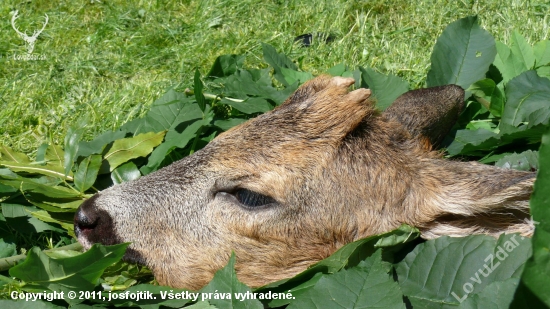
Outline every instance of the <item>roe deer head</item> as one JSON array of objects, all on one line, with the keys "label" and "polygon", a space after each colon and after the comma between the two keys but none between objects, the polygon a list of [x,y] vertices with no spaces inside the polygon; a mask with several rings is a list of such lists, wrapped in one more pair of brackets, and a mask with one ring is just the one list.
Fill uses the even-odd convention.
[{"label": "roe deer head", "polygon": [[478,163],[443,160],[440,152],[432,150],[450,130],[463,108],[464,92],[459,86],[447,86],[411,91],[401,96],[383,113],[376,111],[368,89],[348,90],[354,79],[322,76],[304,84],[280,106],[220,135],[200,151],[158,171],[134,181],[115,186],[98,193],[83,204],[75,215],[75,232],[86,249],[97,242],[109,245],[122,242],[132,242],[126,254],[126,259],[150,266],[159,283],[173,287],[200,288],[210,280],[215,272],[226,264],[232,251],[237,255],[236,271],[240,280],[251,286],[259,286],[297,274],[316,262],[327,257],[345,244],[371,235],[389,231],[405,223],[419,228],[424,239],[444,235],[461,236],[473,234],[497,235],[510,232],[532,233],[532,228],[524,219],[529,218],[529,201],[535,173],[503,169]]}]

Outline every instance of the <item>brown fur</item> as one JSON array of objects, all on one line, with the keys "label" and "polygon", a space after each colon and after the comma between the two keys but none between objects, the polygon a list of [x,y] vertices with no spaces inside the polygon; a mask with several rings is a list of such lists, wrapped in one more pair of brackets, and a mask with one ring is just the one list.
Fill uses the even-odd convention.
[{"label": "brown fur", "polygon": [[[444,235],[461,236],[473,234],[497,235],[506,232],[532,233],[532,227],[523,220],[529,218],[528,203],[535,174],[497,168],[476,163],[442,160],[440,151],[432,151],[432,147],[439,144],[456,120],[463,106],[463,90],[455,86],[413,91],[400,98],[384,113],[376,112],[368,89],[347,90],[354,80],[321,76],[303,85],[281,106],[220,135],[202,150],[155,173],[101,192],[82,206],[75,217],[75,231],[86,248],[96,241],[107,244],[132,241],[127,258],[150,266],[160,284],[197,289],[205,285],[217,270],[225,265],[232,251],[236,253],[238,278],[248,285],[259,286],[297,274],[316,262],[327,257],[345,244],[367,236],[388,231],[404,223],[419,227],[425,239]],[[265,208],[245,208],[234,196],[239,189],[247,189],[270,197],[277,202]]]}]

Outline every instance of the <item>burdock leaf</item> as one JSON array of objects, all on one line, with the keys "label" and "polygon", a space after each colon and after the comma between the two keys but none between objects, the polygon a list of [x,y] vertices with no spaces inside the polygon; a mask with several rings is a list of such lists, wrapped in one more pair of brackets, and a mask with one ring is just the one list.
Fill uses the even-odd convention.
[{"label": "burdock leaf", "polygon": [[458,20],[448,25],[438,39],[431,56],[431,68],[428,74],[427,83],[428,87],[455,84],[467,89],[473,83],[485,77],[490,65],[495,59],[496,51],[494,38],[485,30],[479,26],[477,16],[471,16]]}]

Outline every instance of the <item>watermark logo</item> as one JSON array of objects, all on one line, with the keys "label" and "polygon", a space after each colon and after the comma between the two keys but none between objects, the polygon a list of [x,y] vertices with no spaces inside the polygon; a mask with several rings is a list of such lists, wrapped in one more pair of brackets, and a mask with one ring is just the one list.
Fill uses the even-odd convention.
[{"label": "watermark logo", "polygon": [[23,32],[18,29],[16,25],[16,21],[19,17],[17,9],[13,14],[11,21],[12,27],[15,31],[25,42],[27,49],[27,55],[23,56],[14,54],[14,59],[19,60],[45,60],[45,55],[34,55],[33,53],[36,41],[38,37],[43,31],[48,23],[49,19],[47,14],[45,14],[45,20],[41,29],[34,31],[32,35],[29,36],[26,32]]}]

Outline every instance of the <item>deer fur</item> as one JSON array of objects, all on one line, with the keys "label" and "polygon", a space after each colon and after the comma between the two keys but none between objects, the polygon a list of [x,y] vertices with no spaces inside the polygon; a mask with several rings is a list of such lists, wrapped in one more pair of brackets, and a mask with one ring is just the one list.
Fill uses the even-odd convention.
[{"label": "deer fur", "polygon": [[[450,130],[463,108],[464,92],[459,86],[446,86],[412,91],[405,94],[383,113],[376,110],[369,89],[348,90],[355,80],[347,78],[321,76],[304,84],[279,107],[221,134],[203,149],[169,166],[134,181],[115,186],[100,192],[83,204],[75,216],[75,231],[84,247],[89,248],[95,241],[106,245],[132,241],[125,258],[149,266],[160,284],[197,290],[210,281],[215,272],[226,264],[233,250],[237,257],[236,272],[241,281],[254,287],[292,276],[333,253],[347,243],[372,235],[389,231],[405,223],[418,227],[423,237],[429,239],[444,235],[463,236],[474,234],[496,235],[515,232],[530,235],[534,228],[525,220],[529,218],[529,199],[535,177],[534,173],[503,169],[478,163],[444,160],[441,152],[432,150]],[[268,204],[249,208],[241,197],[245,189],[267,198]]]}]

